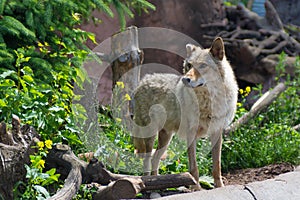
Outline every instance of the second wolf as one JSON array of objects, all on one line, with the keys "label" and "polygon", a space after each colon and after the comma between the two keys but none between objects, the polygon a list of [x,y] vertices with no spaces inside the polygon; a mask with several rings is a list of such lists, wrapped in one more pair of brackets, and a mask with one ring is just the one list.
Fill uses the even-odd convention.
[{"label": "second wolf", "polygon": [[[134,145],[138,152],[144,158],[144,172],[147,176],[151,174],[157,175],[160,159],[167,148],[172,137],[173,133],[177,132],[181,138],[186,139],[188,147],[189,169],[190,172],[198,183],[193,189],[200,189],[198,169],[196,159],[196,142],[198,138],[209,137],[212,145],[213,175],[215,186],[219,188],[223,186],[221,175],[221,156],[222,134],[224,128],[230,124],[234,117],[237,101],[238,87],[232,69],[225,56],[223,40],[220,38],[215,38],[210,49],[203,49],[191,44],[186,45],[187,57],[184,62],[184,67],[185,75],[181,76],[170,74],[158,74],[146,75],[140,83],[135,92],[134,120],[136,125],[133,129],[133,137]],[[155,152],[152,156],[153,145],[158,134],[158,144]]]}]

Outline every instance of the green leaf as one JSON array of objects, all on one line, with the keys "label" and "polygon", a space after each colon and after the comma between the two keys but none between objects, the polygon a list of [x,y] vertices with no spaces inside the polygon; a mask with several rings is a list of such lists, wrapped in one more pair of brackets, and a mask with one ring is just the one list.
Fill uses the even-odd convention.
[{"label": "green leaf", "polygon": [[51,197],[50,196],[50,195],[48,191],[43,187],[39,185],[34,185],[33,187],[37,192],[38,193],[43,195],[46,199]]},{"label": "green leaf", "polygon": [[13,17],[9,16],[3,16],[3,17],[0,21],[0,32],[6,32],[7,34],[11,34],[16,36],[20,38],[21,36],[25,36],[27,40],[29,40],[34,41],[36,37],[34,32],[33,32],[25,27],[20,21]]},{"label": "green leaf", "polygon": [[25,66],[25,68],[24,66],[22,70],[21,68],[22,73],[28,75],[33,76],[34,74],[33,75],[33,71],[29,66]]},{"label": "green leaf", "polygon": [[10,88],[14,86],[15,86],[15,82],[9,79],[5,79],[4,82],[0,83],[0,87],[5,88],[9,87]]},{"label": "green leaf", "polygon": [[[9,50],[4,50],[0,49],[0,64],[10,65],[12,64],[14,60],[14,56],[9,52],[7,51]],[[3,44],[5,44],[4,42]]]},{"label": "green leaf", "polygon": [[145,0],[135,0],[138,2],[142,4],[142,6],[146,7],[147,8],[151,8],[149,9],[155,10],[156,9],[155,5],[154,5],[149,2]]},{"label": "green leaf", "polygon": [[28,75],[24,75],[23,78],[25,81],[29,83],[33,83],[34,81],[35,80],[31,77],[33,76]]},{"label": "green leaf", "polygon": [[95,34],[87,32],[87,35],[90,40],[95,44],[97,44]]},{"label": "green leaf", "polygon": [[0,0],[0,15],[2,15],[4,10],[4,5],[5,7],[6,0]]},{"label": "green leaf", "polygon": [[114,15],[112,11],[108,5],[101,0],[94,0],[94,4],[95,3],[97,8],[100,9],[110,16],[112,19],[114,16]]},{"label": "green leaf", "polygon": [[6,107],[7,106],[6,102],[2,99],[0,99],[0,107]]},{"label": "green leaf", "polygon": [[56,168],[51,168],[53,169],[47,170],[49,171],[45,172],[51,176],[55,174],[56,170]]},{"label": "green leaf", "polygon": [[120,5],[124,12],[125,13],[131,18],[135,17],[134,16],[134,15],[130,9],[124,4],[121,2],[120,1]]}]

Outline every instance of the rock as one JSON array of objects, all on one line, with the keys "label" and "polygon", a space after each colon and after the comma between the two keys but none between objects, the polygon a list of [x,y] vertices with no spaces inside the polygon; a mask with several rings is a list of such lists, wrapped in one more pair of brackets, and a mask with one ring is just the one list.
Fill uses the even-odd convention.
[{"label": "rock", "polygon": [[244,186],[236,185],[231,185],[221,188],[219,188],[211,190],[204,190],[196,192],[184,194],[180,194],[172,196],[162,197],[164,198],[159,198],[159,200],[168,200],[166,199],[175,200],[186,200],[190,199],[195,200],[241,200],[253,200],[252,196],[248,191],[244,189]]},{"label": "rock", "polygon": [[253,195],[257,199],[271,200],[278,199],[300,199],[300,173],[298,172],[290,172],[288,173],[279,175],[274,179],[272,179],[260,182],[255,182],[247,184],[246,187]]}]

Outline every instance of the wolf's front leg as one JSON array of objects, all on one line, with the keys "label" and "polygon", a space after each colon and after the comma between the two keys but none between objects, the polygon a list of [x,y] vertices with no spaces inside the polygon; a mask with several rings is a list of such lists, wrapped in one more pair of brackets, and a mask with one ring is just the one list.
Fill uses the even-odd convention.
[{"label": "wolf's front leg", "polygon": [[212,151],[213,168],[212,172],[214,180],[215,187],[223,187],[224,185],[222,180],[221,171],[221,156],[222,138],[222,133],[221,131],[219,135],[217,134],[211,137]]},{"label": "wolf's front leg", "polygon": [[201,187],[199,183],[199,173],[196,160],[196,140],[195,138],[192,142],[188,142],[188,149],[189,167],[189,171],[193,177],[194,177],[197,184],[192,186],[192,190],[201,190]]}]

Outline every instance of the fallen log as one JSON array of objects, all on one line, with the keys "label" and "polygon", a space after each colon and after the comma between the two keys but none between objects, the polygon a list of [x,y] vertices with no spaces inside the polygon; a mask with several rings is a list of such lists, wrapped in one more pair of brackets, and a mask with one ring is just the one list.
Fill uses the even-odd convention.
[{"label": "fallen log", "polygon": [[227,136],[232,132],[239,128],[241,125],[245,124],[251,119],[255,116],[261,111],[270,105],[273,101],[277,99],[277,98],[282,92],[286,90],[287,86],[283,83],[279,83],[274,89],[270,90],[267,92],[257,100],[251,108],[250,111],[245,114],[229,126],[225,129],[224,134],[226,136]]},{"label": "fallen log", "polygon": [[[49,168],[55,167],[62,176],[67,176],[63,188],[50,198],[51,200],[66,199],[71,199],[76,193],[82,183],[98,183],[102,185],[94,195],[94,199],[110,199],[133,198],[141,191],[155,190],[184,186],[195,185],[196,183],[193,177],[188,173],[174,174],[155,176],[133,176],[113,173],[104,168],[104,165],[95,158],[88,163],[85,162],[76,157],[75,155],[67,145],[56,144],[48,154],[46,163],[49,163]],[[63,168],[60,172],[59,170]]]},{"label": "fallen log", "polygon": [[122,178],[110,183],[108,186],[100,186],[98,190],[94,196],[93,197],[94,200],[98,200],[105,199],[109,200],[128,199],[135,198],[138,193],[145,187],[143,183],[142,179],[132,178]]}]

